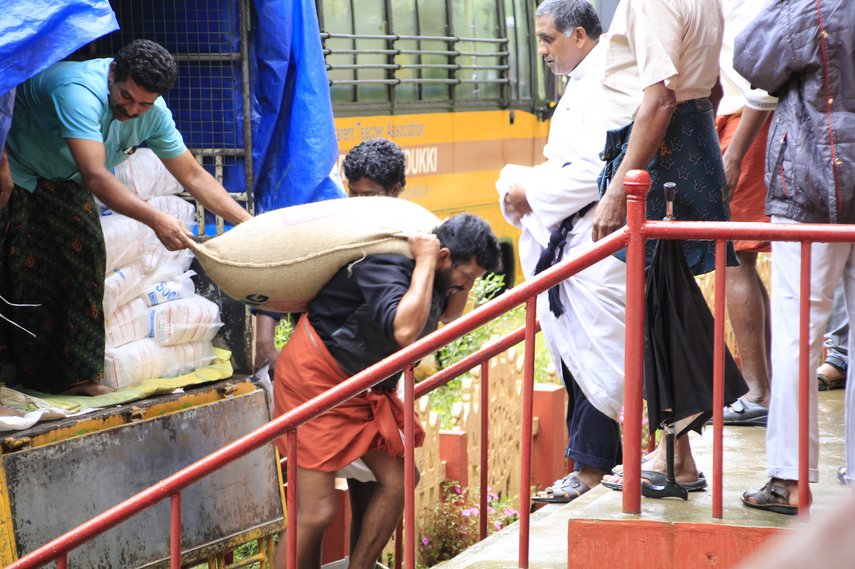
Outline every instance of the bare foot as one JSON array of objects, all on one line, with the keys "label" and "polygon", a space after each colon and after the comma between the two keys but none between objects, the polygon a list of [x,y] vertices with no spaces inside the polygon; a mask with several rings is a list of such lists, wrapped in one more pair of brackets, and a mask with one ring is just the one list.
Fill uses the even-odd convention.
[{"label": "bare foot", "polygon": [[114,392],[114,389],[105,385],[95,382],[83,382],[76,384],[69,389],[62,393],[65,395],[79,395],[96,396]]},{"label": "bare foot", "polygon": [[[654,450],[647,454],[642,455],[642,469],[647,468],[649,462],[657,457],[662,452],[664,458],[664,450],[662,445],[660,443]],[[624,468],[622,464],[616,466],[611,470],[611,474],[621,476]]]}]

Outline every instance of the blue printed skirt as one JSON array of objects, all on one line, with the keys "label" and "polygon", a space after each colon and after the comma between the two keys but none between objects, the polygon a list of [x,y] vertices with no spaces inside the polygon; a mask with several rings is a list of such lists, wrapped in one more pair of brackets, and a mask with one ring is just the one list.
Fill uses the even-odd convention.
[{"label": "blue printed skirt", "polygon": [[[676,183],[676,196],[674,204],[674,219],[686,221],[727,221],[730,217],[725,191],[726,185],[722,157],[712,107],[708,98],[687,101],[678,104],[669,124],[663,143],[647,168],[652,182],[647,201],[647,220],[662,220],[667,212],[663,186],[667,181]],[[601,197],[605,192],[626,152],[633,123],[609,132],[601,158],[607,162],[598,180]],[[696,276],[715,270],[715,241],[684,241],[683,246],[688,265]],[[656,240],[648,240],[646,246],[646,267],[651,265]],[[732,244],[727,243],[727,265],[738,265]],[[624,262],[627,252],[623,250],[615,255]]]}]

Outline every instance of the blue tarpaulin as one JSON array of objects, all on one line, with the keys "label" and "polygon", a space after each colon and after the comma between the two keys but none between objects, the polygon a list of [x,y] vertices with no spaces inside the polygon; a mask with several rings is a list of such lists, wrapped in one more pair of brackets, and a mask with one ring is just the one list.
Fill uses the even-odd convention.
[{"label": "blue tarpaulin", "polygon": [[254,167],[256,179],[256,211],[261,212],[301,203],[344,197],[343,188],[329,177],[338,157],[338,149],[334,127],[328,80],[323,56],[315,5],[312,0],[254,0],[258,19],[252,56],[255,84],[253,116]]},{"label": "blue tarpaulin", "polygon": [[15,0],[11,2],[5,2],[0,15],[0,93],[5,93],[27,79],[97,38],[119,28],[108,0]]},{"label": "blue tarpaulin", "polygon": [[0,12],[0,147],[4,142],[10,125],[13,96],[9,92],[19,84],[93,40],[119,28],[108,0],[16,0],[5,4]]}]

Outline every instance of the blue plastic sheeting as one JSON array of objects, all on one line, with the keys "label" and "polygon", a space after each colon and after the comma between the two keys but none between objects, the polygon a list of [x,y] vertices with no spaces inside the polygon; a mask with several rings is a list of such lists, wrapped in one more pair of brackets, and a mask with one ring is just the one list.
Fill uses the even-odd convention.
[{"label": "blue plastic sheeting", "polygon": [[315,4],[310,0],[253,0],[258,21],[254,23],[255,40],[251,53],[252,75],[256,80],[254,85],[253,130],[256,212],[261,212],[302,203],[345,197],[341,183],[333,180],[330,174],[337,161],[338,152],[325,63],[323,56]]},{"label": "blue plastic sheeting", "polygon": [[118,25],[108,0],[16,0],[4,3],[0,16],[0,93],[5,93],[27,79],[97,38],[117,29]]},{"label": "blue plastic sheeting", "polygon": [[0,95],[0,150],[4,147],[7,135],[10,129],[15,97],[15,89],[11,89]]}]

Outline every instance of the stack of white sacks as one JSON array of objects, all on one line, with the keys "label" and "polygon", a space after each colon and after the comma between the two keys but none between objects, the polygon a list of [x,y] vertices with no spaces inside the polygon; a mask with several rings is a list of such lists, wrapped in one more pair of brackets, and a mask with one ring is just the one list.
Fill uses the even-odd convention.
[{"label": "stack of white sacks", "polygon": [[[101,223],[106,246],[106,271],[104,305],[106,340],[104,384],[117,389],[135,385],[146,379],[175,376],[209,364],[214,358],[212,339],[222,325],[219,308],[216,304],[196,294],[192,276],[196,273],[188,270],[194,255],[188,250],[170,252],[164,247],[150,228],[137,221],[102,207]],[[190,229],[195,225],[195,207],[176,195],[183,189],[149,149],[140,149],[125,162],[115,168],[115,175],[139,197],[158,209],[179,219]]]}]

